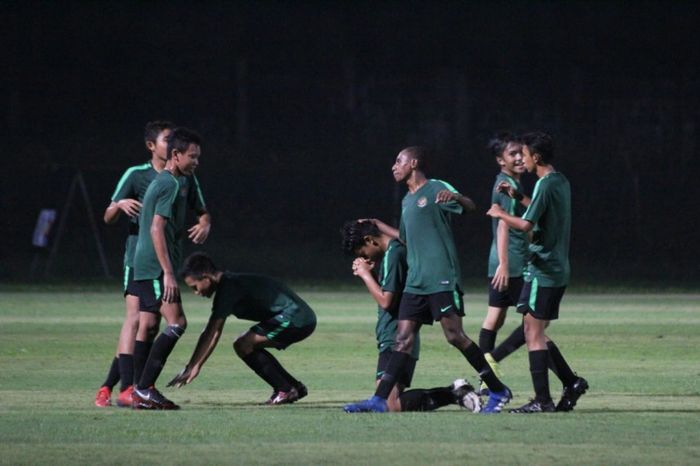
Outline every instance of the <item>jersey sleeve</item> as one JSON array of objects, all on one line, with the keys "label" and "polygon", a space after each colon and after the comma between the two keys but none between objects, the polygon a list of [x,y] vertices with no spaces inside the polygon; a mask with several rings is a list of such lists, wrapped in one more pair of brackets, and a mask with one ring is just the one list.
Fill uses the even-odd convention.
[{"label": "jersey sleeve", "polygon": [[536,224],[547,208],[548,198],[548,194],[547,183],[541,179],[537,182],[530,205],[528,207],[522,218],[534,224]]},{"label": "jersey sleeve", "polygon": [[[440,209],[451,213],[458,214],[463,214],[463,207],[458,201],[453,200],[451,201],[437,204]],[[435,185],[434,191],[435,197],[438,192],[446,189],[454,193],[458,193],[458,190],[448,183],[444,181],[440,180],[435,180],[438,184]],[[434,197],[431,202],[435,202]]]},{"label": "jersey sleeve", "polygon": [[124,173],[120,179],[111,198],[111,202],[117,202],[124,199],[133,198],[137,197],[135,192],[134,183],[134,169],[127,169]]},{"label": "jersey sleeve", "polygon": [[382,290],[389,292],[396,293],[403,291],[405,279],[407,272],[405,257],[405,249],[403,248],[392,247],[385,255],[383,261],[384,274],[381,285]]},{"label": "jersey sleeve", "polygon": [[192,210],[198,213],[206,211],[206,204],[197,177],[193,174],[190,178],[190,183],[188,193],[188,207]]},{"label": "jersey sleeve", "polygon": [[178,195],[180,186],[176,179],[173,178],[158,186],[157,198],[155,206],[155,214],[165,218],[171,218],[172,216],[174,203]]}]

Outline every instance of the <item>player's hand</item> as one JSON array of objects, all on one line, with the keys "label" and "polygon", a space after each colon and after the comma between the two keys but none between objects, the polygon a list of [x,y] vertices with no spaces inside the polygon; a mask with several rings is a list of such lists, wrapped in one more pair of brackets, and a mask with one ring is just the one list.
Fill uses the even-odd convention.
[{"label": "player's hand", "polygon": [[205,242],[208,237],[211,228],[210,224],[204,224],[198,223],[188,229],[188,236],[191,241],[195,244],[201,244]]},{"label": "player's hand", "polygon": [[162,301],[168,303],[176,302],[180,295],[179,286],[176,279],[174,274],[171,272],[164,274],[163,281],[164,289]]},{"label": "player's hand", "polygon": [[486,213],[486,215],[495,218],[500,218],[502,214],[506,213],[505,212],[501,207],[500,205],[496,204],[492,204],[490,208]]},{"label": "player's hand", "polygon": [[456,201],[461,194],[445,189],[438,192],[436,196],[435,203],[446,203],[452,201]]},{"label": "player's hand", "polygon": [[523,196],[509,183],[507,181],[503,181],[499,183],[496,189],[498,192],[503,193],[513,199],[521,200]]},{"label": "player's hand", "polygon": [[493,278],[491,282],[493,288],[501,292],[508,289],[509,277],[508,267],[503,267],[499,264],[497,268]]},{"label": "player's hand", "polygon": [[370,274],[374,266],[374,262],[368,260],[363,258],[356,258],[353,262],[352,266],[353,274],[356,276],[361,276],[365,274]]},{"label": "player's hand", "polygon": [[197,377],[199,373],[199,369],[197,366],[190,368],[186,366],[166,385],[169,387],[181,388],[182,386],[190,383]]},{"label": "player's hand", "polygon": [[130,217],[135,217],[139,215],[140,209],[142,205],[138,200],[134,199],[123,199],[117,202],[117,207],[125,213]]}]

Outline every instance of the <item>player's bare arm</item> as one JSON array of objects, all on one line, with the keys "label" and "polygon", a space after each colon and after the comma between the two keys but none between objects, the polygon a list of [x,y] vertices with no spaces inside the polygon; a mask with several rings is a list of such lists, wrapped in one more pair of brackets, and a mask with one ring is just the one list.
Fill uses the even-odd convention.
[{"label": "player's bare arm", "polygon": [[516,200],[526,207],[531,203],[531,198],[524,194],[516,190],[511,184],[506,181],[501,181],[496,190],[507,195],[511,198]]},{"label": "player's bare arm", "polygon": [[499,262],[492,280],[492,286],[499,291],[503,291],[508,288],[509,276],[508,247],[508,238],[509,226],[503,221],[499,219],[497,227],[497,233],[496,248]]},{"label": "player's bare arm", "polygon": [[217,345],[221,335],[225,323],[225,319],[212,317],[200,335],[198,342],[189,361],[183,370],[179,373],[169,382],[167,386],[174,386],[178,388],[184,385],[191,383],[199,374],[203,366]]},{"label": "player's bare arm", "polygon": [[361,278],[365,284],[373,298],[381,308],[386,310],[391,309],[396,305],[395,300],[395,294],[391,292],[385,291],[379,285],[371,271],[374,267],[374,263],[363,258],[356,258],[353,262],[353,274]]},{"label": "player's bare arm", "polygon": [[533,229],[534,225],[528,221],[516,216],[510,215],[505,211],[497,204],[492,204],[491,208],[487,211],[486,215],[491,217],[500,219],[504,222],[510,227],[525,232],[529,232]]},{"label": "player's bare arm", "polygon": [[104,222],[107,224],[112,224],[118,220],[122,212],[126,213],[130,217],[136,217],[139,213],[142,205],[137,199],[123,199],[117,202],[111,202],[105,211],[104,216]]},{"label": "player's bare arm", "polygon": [[435,203],[445,203],[455,201],[459,203],[463,207],[465,211],[474,211],[476,207],[475,203],[468,197],[462,194],[453,192],[453,191],[445,189],[438,192],[436,198]]},{"label": "player's bare arm", "polygon": [[188,229],[188,236],[191,241],[195,244],[201,244],[205,242],[208,237],[210,231],[211,225],[211,217],[208,212],[204,211],[199,215],[198,219],[198,223]]},{"label": "player's bare arm", "polygon": [[179,287],[168,252],[165,235],[165,228],[168,219],[157,214],[153,218],[150,230],[152,240],[155,252],[162,270],[163,270],[163,284],[164,288],[163,295],[163,301],[168,303],[175,302],[177,298],[180,294]]}]

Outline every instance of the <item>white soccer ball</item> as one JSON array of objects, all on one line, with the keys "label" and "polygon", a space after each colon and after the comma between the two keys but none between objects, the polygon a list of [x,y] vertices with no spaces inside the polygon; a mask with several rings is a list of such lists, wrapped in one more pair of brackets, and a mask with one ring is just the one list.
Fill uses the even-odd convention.
[{"label": "white soccer ball", "polygon": [[463,408],[475,413],[479,413],[482,408],[482,401],[480,396],[476,392],[471,384],[463,379],[456,379],[452,385],[452,390],[456,397],[459,405]]}]

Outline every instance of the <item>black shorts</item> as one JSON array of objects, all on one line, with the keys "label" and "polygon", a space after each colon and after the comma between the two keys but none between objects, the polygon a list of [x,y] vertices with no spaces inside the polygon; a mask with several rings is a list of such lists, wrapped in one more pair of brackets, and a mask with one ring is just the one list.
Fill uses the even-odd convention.
[{"label": "black shorts", "polygon": [[128,296],[126,295],[138,296],[137,289],[135,285],[134,275],[134,271],[133,267],[125,266],[124,270],[123,279],[123,283],[124,297]]},{"label": "black shorts", "polygon": [[464,316],[462,293],[459,289],[452,292],[442,292],[426,295],[420,295],[404,292],[402,295],[399,308],[399,320],[409,320],[419,322],[425,324],[432,325],[434,321],[439,321],[443,316],[451,313],[455,313],[460,316]]},{"label": "black shorts", "polygon": [[[140,280],[135,280],[133,287],[140,302],[140,311],[159,314],[162,302],[163,280],[163,276],[162,273],[158,279]],[[175,302],[180,303],[181,299],[179,295]]]},{"label": "black shorts", "polygon": [[518,312],[524,314],[530,314],[537,319],[549,321],[558,319],[560,304],[567,286],[559,287],[546,287],[538,286],[536,279],[530,282],[525,282],[520,297],[517,307]]},{"label": "black shorts", "polygon": [[292,326],[289,321],[285,319],[281,313],[269,319],[259,323],[250,328],[250,331],[266,338],[274,343],[275,348],[281,350],[285,349],[290,345],[305,339],[312,334],[316,327],[316,323],[311,324],[301,327]]},{"label": "black shorts", "polygon": [[[404,387],[410,387],[416,366],[417,360],[411,357],[406,364],[404,371],[396,379],[396,383],[401,385]],[[379,380],[385,372],[393,353],[392,349],[379,353],[376,374],[376,380]]]},{"label": "black shorts", "polygon": [[516,306],[519,300],[524,282],[522,277],[518,277],[510,278],[508,282],[508,288],[503,291],[499,291],[493,287],[492,282],[491,284],[492,277],[489,277],[489,298],[488,305],[491,307],[502,308],[506,308],[510,306]]}]

